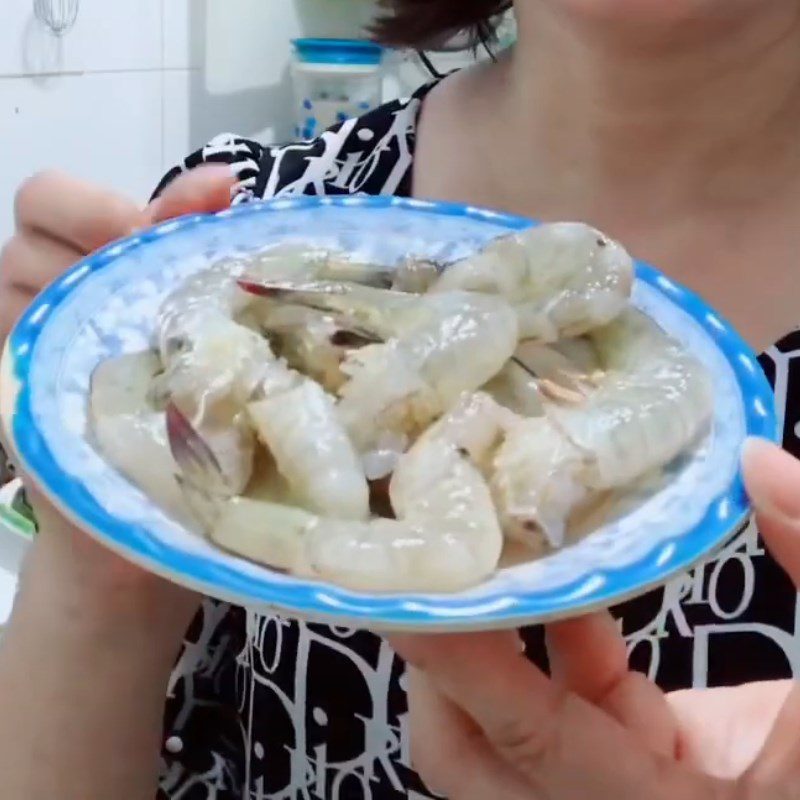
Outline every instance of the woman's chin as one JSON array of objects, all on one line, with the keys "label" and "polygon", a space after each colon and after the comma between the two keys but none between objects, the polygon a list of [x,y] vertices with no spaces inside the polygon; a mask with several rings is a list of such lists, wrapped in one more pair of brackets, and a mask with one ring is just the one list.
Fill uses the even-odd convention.
[{"label": "woman's chin", "polygon": [[671,26],[676,24],[708,21],[738,15],[749,8],[755,10],[769,2],[777,2],[777,0],[519,0],[520,4],[538,2],[542,2],[558,10],[582,17],[588,21],[611,23],[616,23],[622,26],[650,27],[655,26]]}]

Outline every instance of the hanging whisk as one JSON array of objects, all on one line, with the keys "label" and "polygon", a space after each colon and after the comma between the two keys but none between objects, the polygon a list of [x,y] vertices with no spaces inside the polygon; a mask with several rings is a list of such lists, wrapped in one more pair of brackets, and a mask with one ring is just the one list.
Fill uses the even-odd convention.
[{"label": "hanging whisk", "polygon": [[36,18],[50,30],[55,36],[61,36],[68,32],[76,22],[80,5],[80,0],[34,0],[34,11]]}]

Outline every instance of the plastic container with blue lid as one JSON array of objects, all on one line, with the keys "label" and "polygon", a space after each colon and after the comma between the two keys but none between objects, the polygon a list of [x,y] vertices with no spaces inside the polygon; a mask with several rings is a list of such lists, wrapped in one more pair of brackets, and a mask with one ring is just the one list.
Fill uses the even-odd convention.
[{"label": "plastic container with blue lid", "polygon": [[381,64],[383,57],[383,49],[380,45],[364,40],[307,38],[293,40],[294,51],[299,61],[308,64],[334,64],[350,66],[377,66]]},{"label": "plastic container with blue lid", "polygon": [[312,139],[328,128],[354,117],[361,116],[381,103],[382,95],[384,49],[378,45],[365,40],[328,39],[311,38],[293,40],[294,59],[292,68],[296,107],[295,135],[299,138]]}]

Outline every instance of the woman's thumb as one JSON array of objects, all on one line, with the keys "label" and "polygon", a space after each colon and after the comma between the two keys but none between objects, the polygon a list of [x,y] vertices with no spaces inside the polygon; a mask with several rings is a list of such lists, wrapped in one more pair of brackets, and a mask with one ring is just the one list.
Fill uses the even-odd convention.
[{"label": "woman's thumb", "polygon": [[205,213],[214,213],[230,207],[231,191],[237,181],[229,165],[221,164],[208,164],[200,166],[181,175],[168,185],[161,195],[151,203],[146,212],[149,224],[154,224],[188,214]]},{"label": "woman's thumb", "polygon": [[742,461],[747,490],[755,510],[760,532],[769,550],[791,577],[796,586],[800,587],[800,462],[777,446],[764,440],[752,438],[745,443]]}]

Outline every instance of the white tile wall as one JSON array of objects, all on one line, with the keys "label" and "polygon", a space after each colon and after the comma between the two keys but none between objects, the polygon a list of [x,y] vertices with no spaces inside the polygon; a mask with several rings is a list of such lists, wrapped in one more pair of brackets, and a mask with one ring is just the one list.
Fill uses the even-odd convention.
[{"label": "white tile wall", "polygon": [[156,71],[116,73],[93,73],[61,76],[42,80],[0,79],[0,112],[3,118],[0,134],[0,183],[7,217],[12,190],[30,174],[43,167],[57,166],[81,177],[113,186],[138,198],[146,197],[154,178],[162,171],[162,140],[160,120],[162,112],[162,76]]},{"label": "white tile wall", "polygon": [[162,75],[163,124],[161,133],[162,137],[162,167],[164,172],[178,162],[194,149],[203,143],[199,136],[193,136],[191,106],[193,88],[200,82],[197,71],[188,69],[166,70]]},{"label": "white tile wall", "polygon": [[46,167],[58,167],[118,189],[144,202],[158,179],[174,162],[218,132],[235,131],[268,139],[283,139],[290,131],[289,40],[298,35],[353,36],[370,16],[373,0],[80,0],[80,12],[74,28],[58,39],[33,17],[33,0],[4,0],[0,33],[0,242],[11,234],[11,213],[14,191],[24,178]]},{"label": "white tile wall", "polygon": [[86,71],[160,69],[162,65],[161,0],[80,0],[80,10],[74,28],[60,40],[39,24],[33,13],[33,0],[4,0],[0,36],[0,76],[36,73],[82,72]]},{"label": "white tile wall", "polygon": [[193,40],[192,7],[197,11],[197,7],[204,3],[190,0],[161,0],[163,17],[163,68],[168,69],[185,69],[202,66],[202,52],[200,40]]}]

